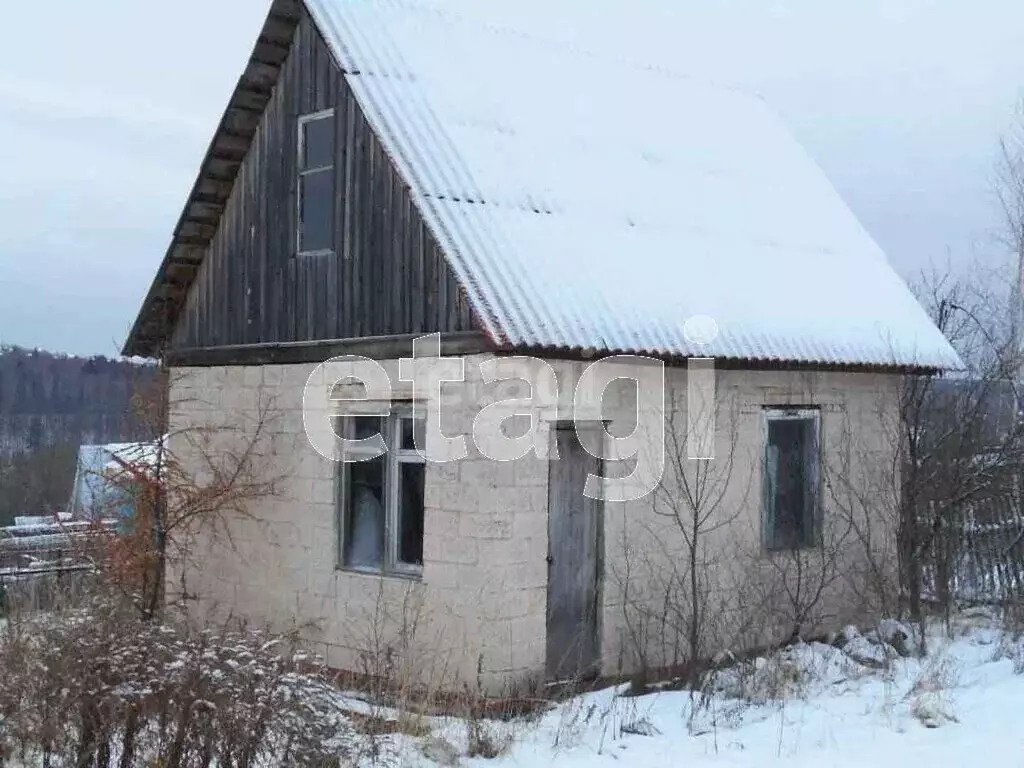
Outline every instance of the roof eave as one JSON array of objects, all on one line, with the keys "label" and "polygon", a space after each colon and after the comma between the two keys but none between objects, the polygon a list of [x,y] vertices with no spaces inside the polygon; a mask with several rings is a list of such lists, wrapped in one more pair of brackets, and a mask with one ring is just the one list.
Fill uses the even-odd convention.
[{"label": "roof eave", "polygon": [[[886,363],[834,360],[799,360],[780,358],[735,357],[713,357],[718,368],[725,370],[755,370],[824,371],[902,375],[940,375],[955,369],[941,366],[893,362]],[[647,356],[673,366],[685,365],[692,355],[645,350],[602,350],[548,346],[537,346],[505,344],[495,347],[496,354],[530,355],[542,358],[558,358],[582,361],[593,361],[619,355]]]}]

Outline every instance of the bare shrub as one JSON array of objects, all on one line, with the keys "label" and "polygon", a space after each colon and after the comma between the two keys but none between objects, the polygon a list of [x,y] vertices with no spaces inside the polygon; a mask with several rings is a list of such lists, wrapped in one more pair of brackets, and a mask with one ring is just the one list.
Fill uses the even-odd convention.
[{"label": "bare shrub", "polygon": [[465,728],[465,750],[469,757],[495,758],[505,753],[531,717],[547,708],[547,702],[515,686],[506,687],[504,696],[486,696],[482,656],[477,657],[476,679],[465,679],[452,664],[452,657],[466,649],[454,649],[444,639],[444,628],[430,622],[421,585],[378,579],[372,601],[356,612],[347,626],[345,640],[356,673],[352,681],[369,712],[362,718],[361,729],[369,738],[366,745],[374,758],[380,758],[390,742],[376,737],[399,733],[428,740],[427,751],[437,751],[443,763],[449,750],[440,745],[444,740],[433,733],[431,718],[438,713],[458,717]]},{"label": "bare shrub", "polygon": [[726,670],[720,670],[709,678],[709,690],[725,697],[737,699],[753,704],[763,704],[791,699],[803,695],[808,681],[806,670],[796,659],[788,654],[780,652],[769,656],[746,659]]},{"label": "bare shrub", "polygon": [[743,674],[742,661],[738,659],[730,652],[725,652],[715,659],[714,664],[704,671],[698,686],[691,694],[690,703],[690,710],[687,717],[687,728],[691,736],[698,736],[709,733],[714,736],[714,747],[717,754],[718,747],[718,733],[720,728],[736,728],[742,721],[743,715],[749,708],[749,704],[742,695],[730,696],[729,691],[730,685],[734,684],[737,678],[731,676]]},{"label": "bare shrub", "polygon": [[[823,463],[824,494],[837,532],[842,532],[841,585],[847,596],[846,603],[850,613],[842,618],[844,622],[867,623],[883,617],[900,615],[897,539],[900,490],[897,393],[879,398],[873,410],[861,416],[871,428],[858,432],[854,427],[849,412],[844,409],[834,442],[834,449],[827,454]],[[881,439],[891,449],[880,455],[878,446],[869,446],[872,437]]]},{"label": "bare shrub", "polygon": [[915,681],[906,696],[910,703],[910,713],[926,727],[935,728],[950,722],[958,722],[955,713],[952,691],[959,683],[960,667],[954,659],[941,651],[937,651],[925,661]]},{"label": "bare shrub", "polygon": [[[101,516],[120,520],[117,529],[104,529],[105,548],[91,556],[110,582],[118,587],[145,619],[161,616],[165,603],[191,598],[186,582],[186,565],[200,555],[196,543],[201,537],[208,551],[212,546],[234,550],[232,527],[241,519],[256,522],[251,513],[251,504],[277,495],[281,478],[269,471],[265,452],[278,414],[273,398],[260,391],[238,424],[201,425],[181,420],[178,414],[193,406],[203,393],[192,395],[188,374],[161,368],[151,390],[139,392],[132,400],[138,419],[163,438],[116,459],[117,467],[104,470],[104,480],[119,491],[111,496],[114,508],[96,510]],[[168,569],[173,563],[181,583],[168,583]],[[132,515],[126,519],[120,510],[127,500]]]},{"label": "bare shrub", "polygon": [[96,598],[85,607],[59,614],[40,615],[8,626],[0,639],[0,663],[8,671],[0,695],[0,749],[27,764],[106,767],[157,764],[166,768],[221,766],[323,765],[347,755],[352,747],[351,734],[334,692],[316,670],[316,661],[299,650],[291,636],[275,636],[244,628],[196,631],[140,620],[134,610],[115,600]]},{"label": "bare shrub", "polygon": [[493,717],[495,713],[483,695],[479,678],[481,674],[482,658],[478,658],[478,678],[476,687],[464,686],[463,694],[455,710],[461,714],[466,724],[467,740],[467,757],[497,758],[509,749],[514,739],[514,729],[511,723],[511,712],[505,711],[505,717]]},{"label": "bare shrub", "polygon": [[1024,603],[1013,601],[1003,605],[1000,618],[1001,620],[1001,627],[1004,633],[1014,638],[1019,639],[1024,638]]},{"label": "bare shrub", "polygon": [[922,692],[914,697],[911,704],[911,714],[924,726],[930,728],[936,728],[946,723],[958,721],[949,698],[942,692]]},{"label": "bare shrub", "polygon": [[[430,737],[432,733],[429,715],[444,696],[458,690],[457,683],[449,673],[445,651],[439,642],[429,642],[425,636],[422,590],[414,583],[399,584],[378,578],[373,603],[361,612],[356,612],[346,627],[346,644],[352,659],[353,682],[366,702],[369,710],[361,725],[361,730],[367,737],[367,747],[374,761],[382,759],[391,745],[386,737],[397,732],[416,738]],[[455,709],[460,715],[465,709],[460,706]]]},{"label": "bare shrub", "polygon": [[[734,569],[735,549],[729,542],[749,499],[753,474],[738,471],[744,463],[739,438],[739,406],[735,397],[722,398],[720,402],[704,402],[680,389],[671,389],[665,394],[665,433],[664,454],[664,473],[649,498],[650,517],[623,516],[621,535],[622,561],[613,563],[611,576],[620,591],[623,633],[633,672],[630,694],[641,695],[646,691],[655,668],[680,676],[690,685],[696,685],[703,663],[722,643],[736,635],[736,624],[754,618],[734,610],[736,592],[726,587]],[[715,454],[717,458],[690,458],[696,435],[708,432],[701,449]]]},{"label": "bare shrub", "polygon": [[503,739],[499,740],[488,722],[482,718],[472,715],[466,719],[467,727],[467,757],[480,757],[491,759],[498,757],[507,749],[509,743]]},{"label": "bare shrub", "polygon": [[602,745],[607,732],[614,740],[627,735],[654,736],[661,732],[654,726],[650,718],[650,711],[654,705],[656,697],[639,697],[632,695],[630,690],[625,693],[618,692],[613,696],[606,718],[607,726],[602,734]]},{"label": "bare shrub", "polygon": [[1004,634],[1001,638],[993,658],[996,661],[1004,659],[1010,660],[1015,674],[1024,674],[1024,640],[1019,636]]},{"label": "bare shrub", "polygon": [[[662,552],[663,571],[659,576],[659,585],[664,593],[662,622],[666,624],[675,649],[681,642],[683,659],[687,663],[689,682],[696,682],[699,662],[708,656],[710,644],[720,632],[716,611],[722,608],[720,595],[715,587],[727,555],[715,537],[724,534],[740,515],[749,492],[750,478],[734,477],[739,445],[737,426],[738,408],[735,402],[727,401],[725,410],[717,416],[727,418],[729,423],[724,454],[715,459],[691,460],[682,418],[678,409],[671,410],[666,421],[666,478],[654,489],[654,512],[671,523],[683,545],[681,559],[673,552]],[[698,424],[715,419],[711,413],[698,412],[687,417]],[[717,409],[718,403],[690,403],[690,407]]]},{"label": "bare shrub", "polygon": [[586,730],[605,713],[600,712],[597,703],[580,696],[567,700],[559,710],[559,721],[552,744],[553,749],[570,748],[579,745]]},{"label": "bare shrub", "polygon": [[937,375],[906,376],[900,398],[899,440],[902,462],[897,469],[901,598],[911,618],[921,625],[929,599],[939,603],[948,626],[959,588],[969,590],[973,599],[991,599],[999,595],[975,593],[975,584],[956,582],[969,517],[982,524],[989,524],[995,500],[1014,494],[1024,453],[1024,423],[1018,418],[1020,398],[1017,385],[1021,362],[1018,295],[1011,295],[1012,308],[981,281],[956,281],[945,275],[927,277],[917,292],[938,328],[943,331],[960,354],[967,370],[953,381],[941,381]]},{"label": "bare shrub", "polygon": [[848,529],[842,521],[829,518],[814,547],[786,549],[772,554],[765,559],[772,573],[767,582],[775,589],[774,619],[786,628],[785,642],[791,642],[807,638],[835,621],[839,617],[826,612],[829,598],[843,578],[843,552],[847,543]]},{"label": "bare shrub", "polygon": [[346,643],[353,651],[357,671],[373,700],[407,710],[412,703],[430,702],[443,683],[449,682],[441,648],[434,648],[435,653],[429,653],[421,628],[425,622],[422,590],[414,583],[390,584],[384,579],[377,579],[373,605],[354,616],[347,627]]},{"label": "bare shrub", "polygon": [[1024,674],[1024,606],[1018,602],[1013,602],[1005,605],[1001,613],[1001,630],[998,643],[993,660],[1010,659],[1015,674]]}]

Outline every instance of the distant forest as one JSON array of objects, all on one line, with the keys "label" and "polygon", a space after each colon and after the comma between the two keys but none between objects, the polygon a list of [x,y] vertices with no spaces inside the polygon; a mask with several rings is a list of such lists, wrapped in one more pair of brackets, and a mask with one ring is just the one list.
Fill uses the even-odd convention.
[{"label": "distant forest", "polygon": [[138,415],[138,399],[152,396],[156,378],[156,367],[98,357],[82,358],[14,347],[0,347],[0,525],[9,524],[16,515],[39,515],[63,510],[71,492],[79,445],[152,439],[155,428]]}]

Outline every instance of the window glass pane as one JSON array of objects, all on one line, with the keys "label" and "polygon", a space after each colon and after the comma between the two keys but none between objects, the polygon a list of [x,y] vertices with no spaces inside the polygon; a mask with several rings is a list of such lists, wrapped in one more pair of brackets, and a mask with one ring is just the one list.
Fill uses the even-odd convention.
[{"label": "window glass pane", "polygon": [[371,460],[346,464],[343,470],[346,482],[343,491],[343,501],[345,516],[343,523],[345,536],[344,549],[344,565],[351,567],[379,569],[383,567],[385,508],[385,455]]},{"label": "window glass pane", "polygon": [[399,473],[398,525],[398,561],[404,564],[421,566],[423,561],[424,488],[425,476],[425,464],[414,462],[398,463]]},{"label": "window glass pane", "polygon": [[804,512],[801,530],[801,538],[799,542],[801,546],[814,546],[817,540],[818,500],[820,469],[820,458],[818,452],[818,438],[817,434],[818,422],[813,419],[804,419],[802,423],[804,483]]},{"label": "window glass pane", "polygon": [[[776,540],[776,526],[778,499],[777,492],[778,447],[770,444],[766,446],[764,473],[764,503],[765,507],[764,536],[766,548],[773,549],[777,547]],[[771,434],[769,425],[769,435]]]},{"label": "window glass pane", "polygon": [[323,250],[330,250],[333,246],[333,224],[334,186],[333,169],[313,172],[302,175],[299,180],[300,208],[300,252],[307,252]]},{"label": "window glass pane", "polygon": [[378,416],[349,416],[350,427],[348,436],[352,439],[359,440],[370,438],[378,434],[382,434],[386,442],[387,436],[383,434],[384,426],[384,421],[382,417]]},{"label": "window glass pane", "polygon": [[768,422],[768,443],[766,455],[767,492],[768,544],[770,548],[790,548],[809,545],[812,541],[813,515],[813,498],[811,484],[814,473],[808,462],[816,459],[812,454],[814,419],[775,419]]},{"label": "window glass pane", "polygon": [[401,418],[401,450],[419,450],[421,453],[425,451],[425,419]]},{"label": "window glass pane", "polygon": [[323,117],[303,123],[303,156],[301,160],[301,170],[306,170],[334,165],[334,117]]}]

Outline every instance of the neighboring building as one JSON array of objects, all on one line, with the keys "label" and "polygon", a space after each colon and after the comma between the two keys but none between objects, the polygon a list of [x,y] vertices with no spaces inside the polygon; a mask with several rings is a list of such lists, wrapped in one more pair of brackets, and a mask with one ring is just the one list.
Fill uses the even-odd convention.
[{"label": "neighboring building", "polygon": [[[687,571],[685,538],[657,499],[682,499],[679,478],[670,470],[659,492],[636,501],[600,502],[582,495],[587,475],[627,471],[591,456],[611,444],[597,418],[614,434],[628,434],[638,417],[635,390],[615,386],[576,434],[570,426],[574,387],[590,361],[615,354],[651,355],[665,362],[672,403],[685,408],[688,356],[715,358],[719,399],[715,472],[729,470],[701,560],[710,625],[700,646],[708,652],[773,640],[790,631],[781,579],[799,556],[813,562],[842,527],[837,578],[827,578],[801,625],[815,629],[861,619],[875,607],[864,596],[865,562],[891,569],[883,494],[891,492],[897,387],[901,373],[957,367],[958,358],[823,175],[759,99],[643,64],[643,51],[609,51],[514,2],[276,0],[228,106],[124,352],[163,359],[174,368],[170,450],[188,456],[181,429],[246,425],[267,392],[280,410],[267,448],[268,472],[287,477],[280,496],[253,503],[226,547],[210,539],[182,567],[198,615],[223,614],[300,627],[332,667],[365,672],[406,657],[425,683],[497,689],[590,673],[613,674],[679,662],[681,604],[664,608],[667,586]],[[413,447],[412,389],[398,374],[416,336],[439,332],[442,354],[464,359],[467,378],[443,409],[439,427],[449,436],[469,434],[480,407],[498,396],[479,366],[513,355],[542,355],[558,376],[557,394],[528,408],[560,458],[492,462],[471,441],[466,459],[428,464]],[[337,414],[350,435],[383,434],[391,451],[372,461],[340,465],[317,454],[303,433],[302,390],[319,362],[344,354],[375,358],[391,375],[390,416],[371,415],[380,402],[355,403]],[[862,553],[841,515],[874,534]],[[620,364],[621,374],[644,376],[652,366],[637,360]],[[657,22],[641,1],[631,17],[636,25]],[[833,501],[839,485],[851,489],[852,506]],[[678,444],[683,428],[674,418],[668,443]],[[330,383],[313,377],[323,399]]]},{"label": "neighboring building", "polygon": [[119,443],[102,445],[80,445],[72,493],[68,506],[68,512],[75,520],[130,519],[134,512],[131,472],[150,465],[153,461],[157,446],[156,442],[139,443]]}]

